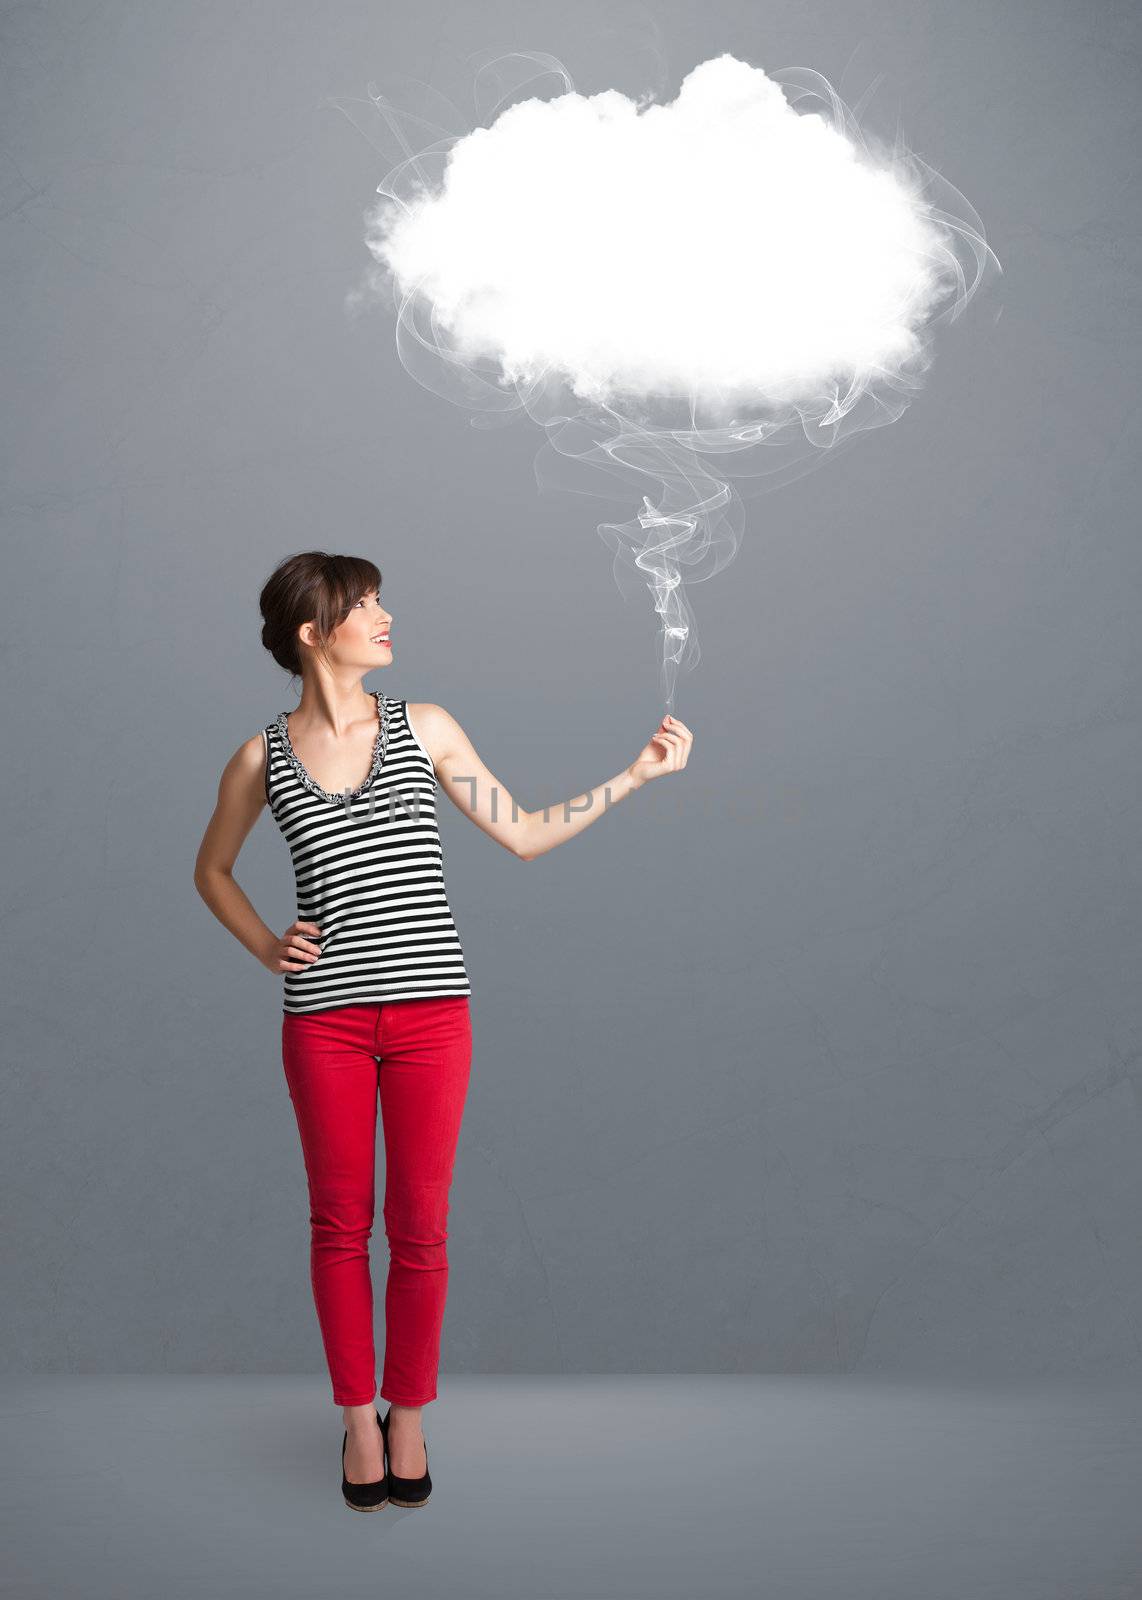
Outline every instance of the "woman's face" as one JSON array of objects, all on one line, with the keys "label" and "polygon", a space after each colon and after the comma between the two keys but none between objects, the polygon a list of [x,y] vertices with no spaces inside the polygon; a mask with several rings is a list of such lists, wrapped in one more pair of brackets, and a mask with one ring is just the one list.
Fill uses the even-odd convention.
[{"label": "woman's face", "polygon": [[328,650],[333,661],[339,665],[367,670],[392,662],[392,650],[389,634],[391,616],[381,604],[378,590],[373,590],[355,602],[328,642]]}]

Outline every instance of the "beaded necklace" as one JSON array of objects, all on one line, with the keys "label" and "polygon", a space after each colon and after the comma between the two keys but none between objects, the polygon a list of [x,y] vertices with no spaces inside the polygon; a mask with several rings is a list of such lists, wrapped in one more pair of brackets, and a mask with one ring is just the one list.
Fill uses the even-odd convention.
[{"label": "beaded necklace", "polygon": [[290,740],[287,723],[287,712],[278,713],[276,724],[281,736],[283,751],[298,780],[311,792],[322,800],[336,804],[342,804],[359,796],[372,785],[380,771],[387,753],[390,710],[389,698],[380,690],[371,691],[377,706],[379,726],[374,745],[370,771],[364,782],[355,789],[335,794],[326,791],[314,781],[294,751]]}]

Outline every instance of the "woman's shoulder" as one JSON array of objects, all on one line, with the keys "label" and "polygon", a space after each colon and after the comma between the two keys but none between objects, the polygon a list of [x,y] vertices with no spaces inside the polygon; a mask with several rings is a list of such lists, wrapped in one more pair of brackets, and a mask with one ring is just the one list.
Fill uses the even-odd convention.
[{"label": "woman's shoulder", "polygon": [[403,704],[409,728],[414,739],[435,766],[442,746],[442,739],[447,737],[447,724],[451,720],[444,708],[435,703],[404,700]]},{"label": "woman's shoulder", "polygon": [[262,727],[238,746],[231,757],[230,764],[239,769],[260,769],[266,754],[268,739],[268,731],[266,727]]},{"label": "woman's shoulder", "polygon": [[239,800],[264,794],[264,777],[267,759],[267,742],[265,730],[261,729],[237,746],[226,762],[219,781],[219,793],[221,798]]}]

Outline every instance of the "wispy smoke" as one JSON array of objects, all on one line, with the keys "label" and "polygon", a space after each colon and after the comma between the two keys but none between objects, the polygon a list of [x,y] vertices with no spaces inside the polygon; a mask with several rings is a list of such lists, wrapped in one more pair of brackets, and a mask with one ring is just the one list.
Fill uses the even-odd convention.
[{"label": "wispy smoke", "polygon": [[661,619],[661,688],[670,707],[678,670],[696,667],[701,655],[687,587],[725,568],[739,547],[745,514],[730,474],[774,486],[806,473],[843,440],[899,418],[931,363],[933,329],[959,315],[996,260],[963,197],[902,145],[873,141],[822,76],[804,68],[768,74],[725,53],[692,69],[669,105],[632,100],[614,90],[583,97],[555,59],[531,54],[494,58],[479,71],[495,74],[498,106],[542,73],[555,73],[566,90],[553,98],[516,100],[484,126],[461,134],[452,108],[399,107],[370,84],[368,102],[335,102],[387,157],[402,157],[377,188],[380,199],[367,215],[367,245],[376,262],[349,301],[353,309],[380,297],[395,309],[399,358],[418,383],[475,412],[473,421],[491,427],[526,412],[546,430],[548,445],[536,463],[539,482],[582,492],[583,466],[652,486],[632,520],[597,527],[612,549],[615,580],[645,586]]}]

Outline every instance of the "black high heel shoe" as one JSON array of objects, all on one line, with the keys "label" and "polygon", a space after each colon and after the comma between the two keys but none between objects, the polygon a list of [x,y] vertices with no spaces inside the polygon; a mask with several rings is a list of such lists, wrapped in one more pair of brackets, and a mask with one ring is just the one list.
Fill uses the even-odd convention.
[{"label": "black high heel shoe", "polygon": [[[428,1468],[427,1447],[424,1443],[426,1468],[425,1472],[420,1478],[407,1478],[394,1475],[390,1469],[387,1473],[389,1501],[393,1506],[416,1507],[424,1505],[430,1496],[432,1484]],[[388,1412],[380,1419],[387,1457],[389,1416],[391,1412],[391,1404]]]},{"label": "black high heel shoe", "polygon": [[[388,1501],[388,1476],[385,1458],[385,1435],[382,1427],[382,1460],[383,1470],[381,1479],[367,1483],[350,1483],[345,1476],[344,1461],[347,1442],[347,1429],[344,1438],[342,1452],[342,1492],[344,1500],[350,1508],[364,1512],[379,1511]],[[379,1413],[376,1413],[378,1426],[382,1426]]]}]

